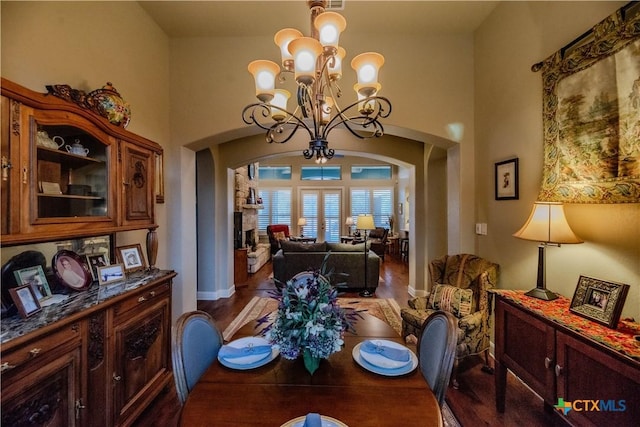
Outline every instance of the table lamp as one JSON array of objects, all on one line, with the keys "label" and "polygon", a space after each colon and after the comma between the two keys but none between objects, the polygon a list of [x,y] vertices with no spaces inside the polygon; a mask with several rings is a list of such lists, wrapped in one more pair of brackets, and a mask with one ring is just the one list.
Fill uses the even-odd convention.
[{"label": "table lamp", "polygon": [[365,297],[370,297],[374,296],[374,292],[371,292],[368,288],[368,284],[367,275],[368,271],[367,264],[368,255],[367,240],[367,231],[375,229],[375,226],[373,218],[370,214],[362,214],[357,216],[356,229],[364,231],[364,250],[365,258],[364,269],[365,267],[364,276],[364,282],[365,280],[364,288],[359,294],[360,296]]},{"label": "table lamp", "polygon": [[556,202],[546,202],[536,201],[528,219],[521,229],[512,235],[522,239],[541,242],[538,248],[538,260],[537,283],[535,288],[526,293],[526,295],[545,300],[552,300],[558,297],[555,293],[546,289],[545,247],[549,245],[573,244],[583,243],[583,240],[576,236],[570,227],[565,217],[563,204]]},{"label": "table lamp", "polygon": [[298,221],[297,225],[300,226],[300,237],[304,237],[303,234],[303,228],[307,223],[305,218],[303,217],[302,217],[298,219]]},{"label": "table lamp", "polygon": [[350,216],[346,218],[345,226],[346,224],[348,228],[348,235],[351,236],[352,227],[354,223],[353,219],[354,218]]}]

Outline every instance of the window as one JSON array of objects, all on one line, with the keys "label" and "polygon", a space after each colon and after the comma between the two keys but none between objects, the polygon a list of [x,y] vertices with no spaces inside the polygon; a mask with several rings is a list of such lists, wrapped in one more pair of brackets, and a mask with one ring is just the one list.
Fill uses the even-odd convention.
[{"label": "window", "polygon": [[390,228],[389,223],[389,218],[393,212],[393,188],[360,189],[351,188],[351,214],[354,220],[354,224],[356,223],[358,214],[372,214],[374,220],[374,224],[378,227]]},{"label": "window", "polygon": [[362,180],[366,179],[371,180],[390,180],[392,177],[392,172],[391,165],[372,165],[370,166],[351,166],[351,179],[356,180]]},{"label": "window", "polygon": [[269,224],[287,224],[291,229],[291,189],[261,189],[258,196],[262,198],[264,209],[258,210],[258,228],[260,232],[266,233],[266,229]]},{"label": "window", "polygon": [[341,180],[341,166],[301,166],[301,180],[320,180],[324,181],[331,180]]},{"label": "window", "polygon": [[265,180],[291,180],[291,166],[259,166],[259,175],[260,179]]}]

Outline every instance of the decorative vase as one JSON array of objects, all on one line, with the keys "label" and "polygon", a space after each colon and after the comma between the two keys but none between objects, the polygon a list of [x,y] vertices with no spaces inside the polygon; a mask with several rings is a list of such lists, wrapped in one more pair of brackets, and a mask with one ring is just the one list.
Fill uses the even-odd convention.
[{"label": "decorative vase", "polygon": [[309,349],[305,348],[303,351],[303,359],[305,367],[310,374],[313,375],[314,373],[318,368],[320,363],[321,358],[317,357],[314,357],[311,353]]}]

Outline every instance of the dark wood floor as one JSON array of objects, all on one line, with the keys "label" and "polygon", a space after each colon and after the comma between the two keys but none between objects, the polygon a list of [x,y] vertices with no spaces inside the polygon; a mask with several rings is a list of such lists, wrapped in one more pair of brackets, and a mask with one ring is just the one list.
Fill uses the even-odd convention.
[{"label": "dark wood floor", "polygon": [[[490,426],[562,426],[566,425],[556,415],[543,411],[543,401],[509,373],[507,390],[506,411],[502,415],[495,410],[494,377],[481,371],[482,364],[480,358],[471,357],[464,360],[460,365],[458,375],[459,389],[448,388],[446,400],[463,427]],[[268,263],[255,274],[251,275],[247,283],[237,289],[233,297],[212,301],[198,301],[198,308],[211,314],[218,328],[223,331],[249,301],[254,296],[267,296],[273,285],[269,277],[272,265]],[[406,307],[408,298],[408,266],[400,260],[387,255],[381,265],[381,275],[384,281],[375,291],[378,298],[394,298],[401,307]],[[156,400],[140,418],[136,425],[141,426],[175,426],[179,424],[180,405],[175,391],[172,387],[168,392],[160,396]],[[407,410],[410,410],[411,402],[407,402]],[[342,296],[353,296],[347,293]],[[212,404],[216,399],[212,397]]]}]

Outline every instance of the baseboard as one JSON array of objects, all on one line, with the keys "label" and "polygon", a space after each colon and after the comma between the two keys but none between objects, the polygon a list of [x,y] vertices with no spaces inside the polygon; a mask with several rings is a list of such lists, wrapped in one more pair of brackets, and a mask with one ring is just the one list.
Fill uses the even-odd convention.
[{"label": "baseboard", "polygon": [[230,288],[218,291],[197,291],[197,300],[201,300],[212,301],[217,300],[221,298],[228,298],[232,296],[235,292],[235,287]]}]

